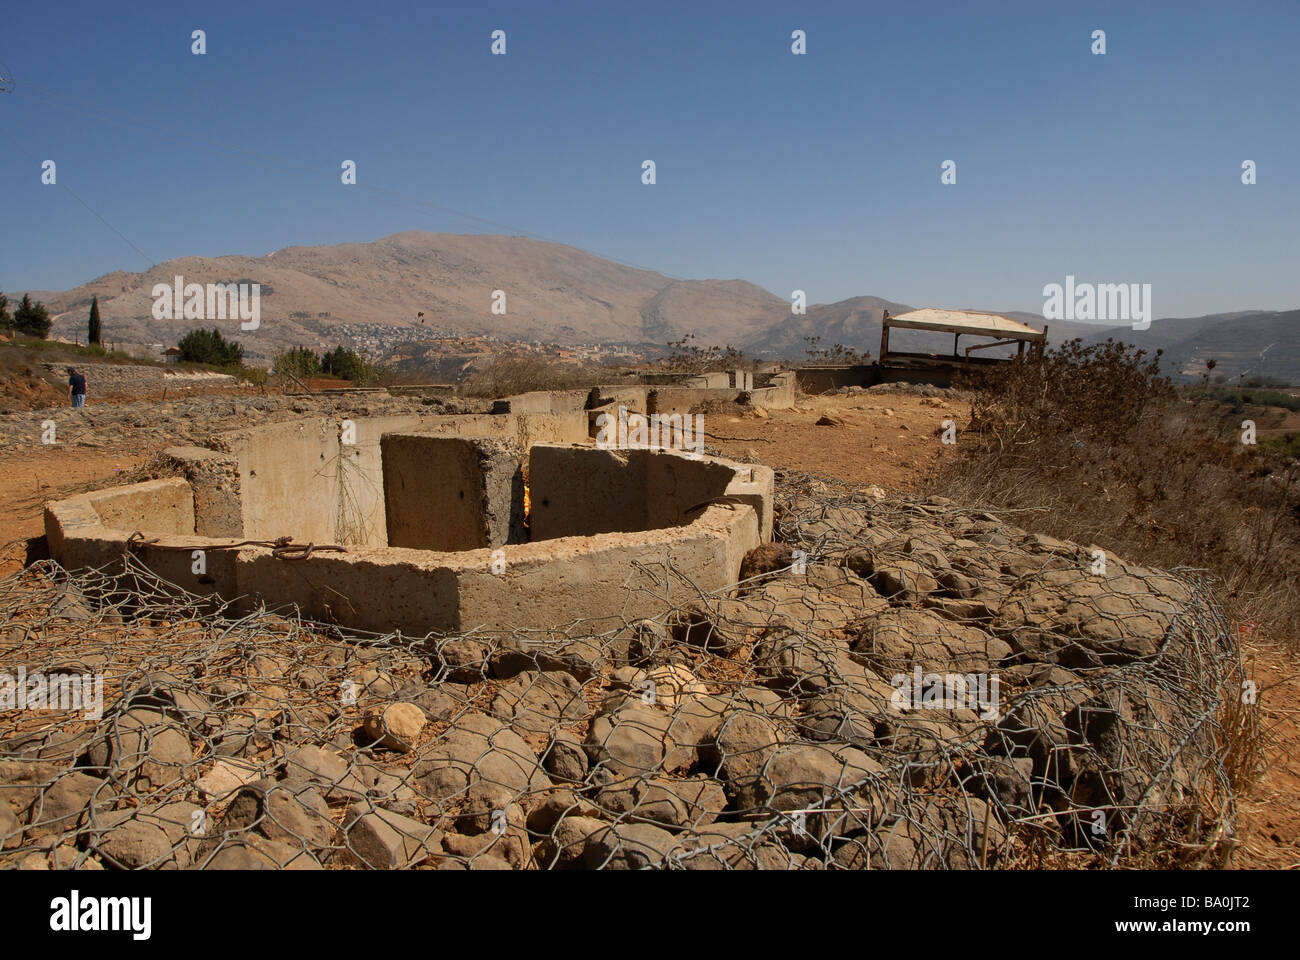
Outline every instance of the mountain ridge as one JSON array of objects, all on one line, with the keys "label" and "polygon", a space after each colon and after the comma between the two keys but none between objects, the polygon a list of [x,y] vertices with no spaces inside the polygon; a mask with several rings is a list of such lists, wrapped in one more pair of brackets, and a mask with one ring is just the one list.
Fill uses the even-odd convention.
[{"label": "mountain ridge", "polygon": [[[141,345],[174,343],[188,330],[215,322],[152,318],[152,286],[182,276],[187,283],[254,282],[262,284],[260,328],[247,332],[225,321],[250,358],[268,360],[281,349],[300,344],[319,349],[341,342],[386,354],[395,343],[461,334],[561,344],[600,343],[660,346],[694,333],[697,345],[734,346],[758,357],[803,358],[814,336],[820,350],[839,345],[877,353],[882,312],[903,313],[913,306],[869,294],[809,305],[803,315],[792,314],[790,302],[743,278],[683,279],[610,260],[568,244],[493,234],[449,234],[409,230],[365,242],[288,246],[261,256],[179,257],[139,272],[112,271],[68,291],[32,291],[52,310],[55,336],[82,334],[91,297],[99,296],[106,340]],[[1232,376],[1255,367],[1267,375],[1300,380],[1300,311],[1236,311],[1193,318],[1156,319],[1148,330],[1057,321],[1047,322],[1050,343],[1078,336],[1090,344],[1114,337],[1147,349],[1165,349],[1171,373],[1202,369],[1206,359],[1216,358],[1216,371]],[[990,309],[1041,328],[1045,323],[1040,314]],[[949,350],[943,338],[921,337],[920,349]],[[496,290],[505,292],[505,315],[492,312]]]}]

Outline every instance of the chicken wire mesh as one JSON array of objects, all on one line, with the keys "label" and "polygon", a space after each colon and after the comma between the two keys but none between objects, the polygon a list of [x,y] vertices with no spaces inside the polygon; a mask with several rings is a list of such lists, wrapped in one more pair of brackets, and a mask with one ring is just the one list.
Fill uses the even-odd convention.
[{"label": "chicken wire mesh", "polygon": [[1157,572],[1098,550],[1026,533],[999,518],[943,501],[893,498],[806,474],[778,472],[775,541],[747,556],[739,588],[722,595],[698,590],[667,556],[654,574],[692,596],[651,620],[412,637],[368,634],[304,620],[292,610],[243,610],[163,581],[130,552],[103,570],[69,572],[46,560],[0,581],[0,863],[9,868],[754,869],[970,868],[1100,864],[1113,866],[1218,862],[1232,849],[1233,792],[1225,759],[1245,679],[1236,641],[1196,571]]}]

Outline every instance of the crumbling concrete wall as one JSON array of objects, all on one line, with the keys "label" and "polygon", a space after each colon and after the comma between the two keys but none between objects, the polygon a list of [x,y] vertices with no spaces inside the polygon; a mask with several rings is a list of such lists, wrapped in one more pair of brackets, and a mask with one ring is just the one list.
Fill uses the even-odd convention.
[{"label": "crumbling concrete wall", "polygon": [[[194,493],[180,476],[77,494],[67,500],[45,502],[45,540],[49,545],[49,554],[71,571],[120,564],[124,552],[149,548],[129,541],[136,531],[142,533],[144,541],[157,540],[175,545],[177,549],[153,549],[148,566],[167,579],[194,593],[207,593],[212,580],[204,570],[203,582],[195,571],[191,549],[203,549],[214,541],[194,535]],[[233,570],[223,586],[234,589]]]},{"label": "crumbling concrete wall", "polygon": [[52,556],[68,568],[100,567],[120,558],[131,535],[138,530],[149,537],[164,535],[194,535],[195,518],[193,493],[188,483],[180,478],[166,478],[90,492],[45,504],[44,517],[47,541]]},{"label": "crumbling concrete wall", "polygon": [[791,371],[768,376],[761,378],[769,383],[765,386],[756,387],[750,390],[752,403],[770,409],[789,409],[794,406],[797,376]]},{"label": "crumbling concrete wall", "polygon": [[[177,477],[106,489],[46,505],[46,529],[52,555],[69,568],[104,567],[128,552],[165,579],[195,594],[217,594],[243,608],[296,604],[305,615],[367,630],[463,630],[478,626],[558,626],[578,618],[619,623],[629,617],[653,616],[683,599],[682,592],[723,590],[736,581],[743,556],[771,534],[771,470],[656,450],[611,451],[570,444],[533,444],[534,542],[500,545],[500,532],[515,523],[518,450],[511,436],[483,440],[422,433],[367,442],[394,419],[355,422],[357,446],[382,464],[385,450],[409,450],[409,464],[390,463],[397,477],[415,471],[417,481],[390,485],[395,510],[406,499],[418,505],[420,449],[469,450],[449,469],[454,480],[477,484],[484,492],[484,547],[450,551],[362,545],[304,555],[280,553],[271,546],[240,541],[275,539],[246,529],[243,536],[214,538],[197,534],[196,494],[187,480]],[[329,449],[322,422],[311,422],[300,431],[269,430],[237,437],[258,453],[253,462],[281,466],[279,475],[258,477],[255,466],[240,464],[244,517],[259,517],[242,476],[285,484],[295,476],[308,487],[289,500],[309,522],[312,509],[328,517],[335,505],[319,499],[310,464],[293,464],[292,451]],[[480,417],[473,426],[507,433],[568,432],[585,417],[546,415],[530,427],[523,417]],[[229,476],[229,458],[181,450],[173,454],[200,484]],[[428,497],[419,508],[428,522],[441,503]],[[234,501],[207,500],[223,504],[229,522]],[[382,482],[374,502],[386,503]],[[278,461],[269,444],[282,442]],[[145,534],[142,541],[129,540],[136,529]]]},{"label": "crumbling concrete wall", "polygon": [[512,395],[506,399],[509,404],[509,412],[514,415],[525,414],[560,413],[573,412],[582,410],[586,399],[584,392],[579,390],[561,390],[557,391],[534,391]]},{"label": "crumbling concrete wall", "polygon": [[648,413],[665,415],[676,414],[685,414],[702,404],[712,400],[734,401],[739,394],[729,387],[723,390],[695,389],[684,387],[657,387],[647,399]]},{"label": "crumbling concrete wall", "polygon": [[[275,539],[282,536],[319,543],[332,543],[342,540],[355,545],[383,546],[386,542],[382,494],[382,476],[379,440],[384,432],[420,426],[420,417],[360,418],[352,421],[351,444],[342,443],[340,421],[324,418],[278,423],[224,434],[219,441],[239,461],[244,536],[256,539]],[[340,506],[344,521],[340,530]]]},{"label": "crumbling concrete wall", "polygon": [[[555,627],[580,618],[611,627],[630,619],[652,616],[705,590],[722,590],[736,581],[743,555],[759,543],[757,520],[752,510],[716,504],[686,528],[565,538],[504,547],[504,559],[489,549],[445,553],[398,548],[353,550],[345,554],[321,553],[306,561],[279,561],[266,548],[241,549],[237,566],[237,589],[244,604],[293,602],[307,615],[358,629],[387,632],[396,629],[415,637],[427,631],[467,631],[477,627],[510,628],[518,626]],[[688,576],[690,582],[667,575],[670,568]]]},{"label": "crumbling concrete wall", "polygon": [[877,367],[873,364],[847,364],[835,366],[825,365],[801,367],[796,369],[796,377],[799,388],[808,394],[817,394],[826,393],[847,386],[867,386],[880,382]]},{"label": "crumbling concrete wall", "polygon": [[188,481],[193,492],[194,508],[194,531],[201,536],[239,538],[243,536],[243,509],[241,491],[239,461],[233,456],[197,446],[170,447],[163,451],[163,467],[176,471]]},{"label": "crumbling concrete wall", "polygon": [[759,520],[760,532],[763,541],[770,538],[772,527],[773,472],[767,466],[742,464],[718,458],[685,459],[659,450],[632,451],[643,464],[647,529],[688,523],[708,504],[729,500],[746,504],[754,510]]},{"label": "crumbling concrete wall", "polygon": [[279,423],[226,433],[216,439],[222,451],[238,459],[243,531],[248,538],[273,539],[287,535],[303,541],[384,547],[388,542],[380,440],[384,433],[418,433],[425,435],[510,439],[524,449],[535,442],[574,442],[588,437],[586,413],[577,408],[571,412],[498,416],[479,414],[447,416],[408,416],[352,419],[352,445],[341,442],[339,420],[324,418]]},{"label": "crumbling concrete wall", "polygon": [[578,446],[536,445],[530,451],[532,540],[540,540],[617,531],[640,531],[689,524],[705,506],[729,497],[754,509],[762,538],[771,537],[773,476],[770,467],[738,464],[719,458],[691,458],[667,451],[650,449],[609,450]]},{"label": "crumbling concrete wall", "polygon": [[522,452],[513,441],[390,434],[381,437],[385,507],[389,546],[444,551],[466,550],[500,546],[523,539],[523,503]]},{"label": "crumbling concrete wall", "polygon": [[646,516],[644,459],[630,457],[631,451],[593,449],[586,446],[535,445],[530,451],[529,466],[531,510],[530,527],[533,542],[573,536],[588,536],[615,531],[638,531],[646,529]]},{"label": "crumbling concrete wall", "polygon": [[152,534],[193,534],[195,530],[195,516],[193,495],[188,483],[176,480],[158,480],[139,484],[110,488],[81,495],[105,526],[129,531],[147,531]]},{"label": "crumbling concrete wall", "polygon": [[608,409],[615,410],[620,405],[627,407],[630,411],[646,413],[647,398],[650,388],[643,386],[602,385],[596,388],[599,392],[599,398],[603,403],[600,409]]}]

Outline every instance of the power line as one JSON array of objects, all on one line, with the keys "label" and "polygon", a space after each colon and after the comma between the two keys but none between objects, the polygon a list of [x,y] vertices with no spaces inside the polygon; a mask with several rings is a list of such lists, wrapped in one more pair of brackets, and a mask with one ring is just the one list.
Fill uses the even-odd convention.
[{"label": "power line", "polygon": [[120,231],[110,223],[101,215],[87,204],[81,197],[63,183],[58,183],[62,188],[105,225],[116,234],[134,250],[156,267],[158,264]]}]

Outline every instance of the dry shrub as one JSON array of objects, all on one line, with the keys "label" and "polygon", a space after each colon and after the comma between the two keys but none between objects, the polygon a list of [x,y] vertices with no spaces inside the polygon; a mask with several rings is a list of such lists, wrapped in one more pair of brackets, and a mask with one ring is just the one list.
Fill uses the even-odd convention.
[{"label": "dry shrub", "polygon": [[674,373],[699,374],[740,369],[753,370],[754,364],[743,352],[729,345],[702,347],[698,344],[694,333],[688,333],[679,339],[668,343],[669,354],[659,360],[659,366]]},{"label": "dry shrub", "polygon": [[1218,402],[1184,400],[1157,371],[1158,358],[1113,341],[1084,348],[1076,339],[1036,359],[1013,363],[986,374],[974,398],[971,427],[960,436],[955,455],[939,462],[928,479],[929,491],[1007,511],[1027,511],[1016,520],[1041,532],[1100,547],[1126,559],[1168,568],[1191,567],[1208,570],[1217,581],[1220,598],[1232,621],[1254,622],[1263,630],[1294,643],[1300,618],[1300,585],[1293,574],[1300,559],[1300,491],[1297,486],[1297,463],[1258,447],[1241,444],[1240,418],[1226,419]]},{"label": "dry shrub", "polygon": [[598,368],[560,362],[552,358],[522,355],[497,357],[488,367],[474,372],[458,385],[460,396],[498,398],[536,390],[558,390],[587,388],[602,382]]},{"label": "dry shrub", "polygon": [[[1300,499],[1296,461],[1241,441],[1240,416],[1212,399],[1182,399],[1156,368],[1159,359],[1112,341],[1085,348],[1076,339],[1036,360],[1019,361],[985,374],[974,398],[971,426],[959,439],[955,456],[941,459],[926,481],[930,492],[1016,514],[1016,523],[1040,532],[1104,549],[1126,559],[1165,568],[1194,568],[1208,572],[1220,603],[1240,636],[1267,632],[1295,649],[1300,612],[1300,585],[1293,573],[1300,563]],[[1258,774],[1263,748],[1257,705],[1228,695],[1220,722],[1227,733],[1225,767],[1236,791],[1246,788]]]}]

